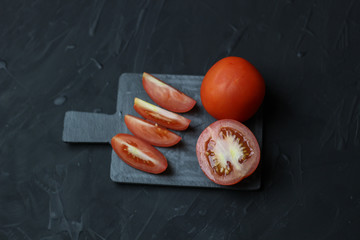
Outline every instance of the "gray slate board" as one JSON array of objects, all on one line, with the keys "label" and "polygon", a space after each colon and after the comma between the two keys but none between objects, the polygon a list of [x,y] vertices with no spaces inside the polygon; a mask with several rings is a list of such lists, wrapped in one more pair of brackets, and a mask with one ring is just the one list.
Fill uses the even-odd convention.
[{"label": "gray slate board", "polygon": [[[125,164],[112,150],[110,177],[114,182],[176,186],[193,187],[225,188],[229,189],[246,190],[254,190],[259,189],[261,184],[260,167],[249,177],[238,184],[231,186],[221,186],[213,183],[204,175],[200,168],[197,160],[195,151],[197,138],[206,127],[216,120],[204,110],[201,104],[199,93],[203,76],[154,74],[154,75],[190,96],[194,98],[197,102],[196,106],[190,111],[181,115],[191,119],[190,127],[185,131],[175,132],[182,137],[180,143],[173,147],[167,148],[157,148],[164,154],[168,161],[169,167],[164,173],[157,175],[146,173],[133,168]],[[120,76],[119,83],[116,113],[112,115],[97,113],[90,113],[69,111],[65,115],[63,137],[64,142],[74,142],[105,143],[110,142],[111,138],[118,133],[130,133],[127,129],[122,117],[127,114],[138,116],[133,107],[134,98],[137,97],[146,101],[153,103],[145,91],[142,86],[142,74],[134,73],[125,73]],[[254,117],[245,123],[254,133],[261,147],[262,145],[262,111],[260,110]]]}]

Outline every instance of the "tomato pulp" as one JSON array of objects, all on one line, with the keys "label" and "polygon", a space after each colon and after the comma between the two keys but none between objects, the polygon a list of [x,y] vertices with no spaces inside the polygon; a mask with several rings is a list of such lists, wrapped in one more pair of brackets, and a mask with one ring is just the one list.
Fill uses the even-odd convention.
[{"label": "tomato pulp", "polygon": [[221,185],[233,185],[252,174],[258,166],[260,159],[260,150],[258,142],[252,132],[243,124],[235,120],[224,119],[215,122],[206,128],[201,134],[198,139],[196,147],[196,152],[199,164],[205,175],[212,181]]},{"label": "tomato pulp", "polygon": [[261,75],[253,65],[243,58],[237,57],[226,57],[213,65],[206,74],[203,80],[200,91],[201,100],[204,107],[208,113],[217,119],[234,119],[242,122],[247,120],[255,114],[259,108],[263,100],[265,93],[265,84]]},{"label": "tomato pulp", "polygon": [[124,120],[126,125],[132,134],[133,134],[137,137],[155,146],[164,147],[168,147],[172,146],[176,144],[181,140],[180,136],[170,131],[165,128],[136,117],[131,115],[125,115]]},{"label": "tomato pulp", "polygon": [[166,110],[149,103],[138,98],[134,98],[134,109],[144,118],[157,123],[160,125],[170,129],[177,130],[179,131],[187,129],[189,125],[191,120],[172,112]]},{"label": "tomato pulp", "polygon": [[116,153],[124,162],[133,167],[140,170],[151,173],[158,174],[166,170],[168,165],[167,160],[163,154],[155,148],[148,143],[134,136],[127,134],[118,134],[112,138],[111,143],[112,147]]}]

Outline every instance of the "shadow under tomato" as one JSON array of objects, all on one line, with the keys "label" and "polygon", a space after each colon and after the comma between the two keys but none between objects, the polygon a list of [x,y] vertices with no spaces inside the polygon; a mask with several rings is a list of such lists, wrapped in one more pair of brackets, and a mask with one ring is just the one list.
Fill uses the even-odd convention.
[{"label": "shadow under tomato", "polygon": [[164,172],[160,173],[161,175],[166,176],[172,176],[173,174],[173,170],[171,165],[172,164],[168,162],[168,166],[166,170]]},{"label": "shadow under tomato", "polygon": [[196,103],[194,107],[189,111],[185,114],[189,114],[190,116],[198,114],[202,112],[202,107],[203,109],[202,105],[200,108],[199,103]]}]

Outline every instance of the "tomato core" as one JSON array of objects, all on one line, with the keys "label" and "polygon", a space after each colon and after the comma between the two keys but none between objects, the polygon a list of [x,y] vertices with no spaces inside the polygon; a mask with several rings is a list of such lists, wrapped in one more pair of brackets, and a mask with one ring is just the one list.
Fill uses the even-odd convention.
[{"label": "tomato core", "polygon": [[250,148],[248,140],[244,137],[241,133],[234,129],[229,127],[223,127],[219,132],[219,137],[216,142],[211,138],[205,142],[205,147],[206,151],[205,155],[210,165],[215,173],[221,176],[230,174],[234,168],[241,169],[241,165],[249,158],[254,154],[253,150]]},{"label": "tomato core", "polygon": [[155,112],[150,111],[146,110],[144,110],[147,115],[147,116],[151,116],[152,118],[156,119],[157,122],[161,125],[171,124],[171,119],[161,115]]},{"label": "tomato core", "polygon": [[155,161],[149,157],[140,150],[136,148],[138,147],[136,143],[132,143],[128,144],[127,143],[123,143],[123,149],[127,154],[130,157],[136,162],[141,163],[143,163],[150,167],[154,167],[155,165],[153,161]]}]

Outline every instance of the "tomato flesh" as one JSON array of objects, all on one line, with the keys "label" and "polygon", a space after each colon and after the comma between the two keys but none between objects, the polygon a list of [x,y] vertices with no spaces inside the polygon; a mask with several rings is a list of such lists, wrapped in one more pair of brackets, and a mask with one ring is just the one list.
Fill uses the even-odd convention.
[{"label": "tomato flesh", "polygon": [[180,136],[170,131],[165,128],[136,117],[131,115],[125,115],[124,120],[126,125],[132,134],[133,134],[137,137],[155,146],[164,147],[168,147],[172,146],[176,144],[181,140]]},{"label": "tomato flesh", "polygon": [[196,150],[199,163],[202,170],[207,177],[214,182],[221,185],[233,185],[252,174],[258,166],[260,159],[260,149],[257,141],[254,135],[246,126],[239,122],[234,120],[224,119],[215,122],[205,129],[200,136],[197,142]]},{"label": "tomato flesh", "polygon": [[168,165],[167,160],[163,154],[155,148],[148,143],[134,136],[128,134],[124,134],[120,133],[122,134],[118,134],[112,138],[111,143],[112,147],[117,155],[127,164],[137,169],[154,174],[158,174],[166,170]]},{"label": "tomato flesh", "polygon": [[196,101],[182,92],[164,82],[150,74],[144,72],[142,79],[143,86],[145,90],[149,96],[155,103],[164,108],[170,111],[181,113],[186,112],[192,109],[196,105]]},{"label": "tomato flesh", "polygon": [[134,98],[134,109],[144,118],[157,123],[162,126],[171,129],[181,131],[187,129],[191,121],[191,120],[172,112],[166,110],[149,103],[138,98]]}]

